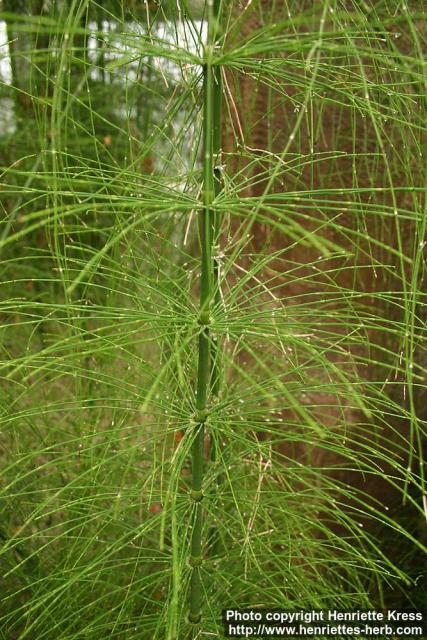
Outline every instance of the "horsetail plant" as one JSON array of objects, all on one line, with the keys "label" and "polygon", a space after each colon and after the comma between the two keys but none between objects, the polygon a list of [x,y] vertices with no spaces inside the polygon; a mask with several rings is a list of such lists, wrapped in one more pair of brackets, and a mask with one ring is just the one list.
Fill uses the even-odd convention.
[{"label": "horsetail plant", "polygon": [[[3,41],[0,57],[1,260],[0,463],[0,561],[2,568],[0,639],[182,640],[224,636],[220,611],[226,608],[325,609],[406,609],[425,607],[427,538],[423,459],[427,422],[425,381],[427,373],[425,277],[426,192],[425,33],[420,27],[427,18],[418,1],[397,2],[297,0],[138,2],[132,0],[0,1]],[[3,74],[12,55],[10,79]],[[25,78],[15,77],[25,64]]]}]

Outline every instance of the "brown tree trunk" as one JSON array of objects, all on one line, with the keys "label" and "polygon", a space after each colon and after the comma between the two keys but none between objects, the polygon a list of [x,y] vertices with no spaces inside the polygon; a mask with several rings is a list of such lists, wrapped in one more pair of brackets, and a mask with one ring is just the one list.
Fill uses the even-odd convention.
[{"label": "brown tree trunk", "polygon": [[[267,224],[256,223],[251,229],[254,250],[264,253],[284,250],[280,260],[271,262],[265,272],[266,282],[274,271],[282,272],[280,294],[288,301],[290,321],[294,302],[327,301],[331,316],[322,318],[330,333],[331,349],[325,351],[331,365],[329,371],[311,369],[311,374],[320,385],[332,386],[340,382],[333,369],[338,368],[352,383],[362,386],[370,381],[385,381],[392,364],[366,366],[362,360],[384,359],[385,331],[366,329],[366,342],[352,345],[350,334],[357,328],[342,321],[336,313],[342,301],[334,308],[331,296],[337,291],[353,295],[358,305],[367,304],[381,328],[385,317],[398,322],[404,322],[403,314],[390,307],[376,294],[376,290],[402,291],[401,273],[398,259],[371,241],[379,240],[393,248],[397,247],[396,227],[392,221],[385,230],[383,223],[373,221],[368,230],[364,217],[358,215],[349,195],[348,207],[338,206],[343,197],[336,195],[337,207],[333,213],[318,204],[314,216],[308,207],[300,241],[272,231]],[[271,188],[272,192],[304,192],[301,209],[310,203],[310,195],[321,189],[368,189],[359,198],[360,202],[393,205],[390,196],[372,195],[371,166],[364,159],[367,153],[378,152],[374,125],[369,119],[355,114],[354,108],[316,97],[312,102],[311,119],[303,118],[284,159],[290,160],[299,154],[309,160],[303,168],[294,173],[288,172],[285,184],[277,179]],[[299,86],[280,87],[280,92],[245,73],[228,75],[228,82],[236,109],[229,108],[230,116],[224,139],[224,148],[233,157],[229,168],[232,173],[245,166],[235,141],[260,158],[256,166],[248,169],[246,175],[252,185],[245,188],[243,195],[257,197],[264,193],[268,180],[262,177],[272,153],[280,156],[293,133],[298,114],[294,107],[299,98]],[[370,422],[371,439],[389,450],[391,459],[400,455],[410,426],[399,418],[386,429],[348,402],[345,393],[313,392],[302,394],[307,408],[335,439],[339,433],[351,442],[367,432],[366,422]],[[279,448],[284,456],[318,467],[343,466],[342,470],[331,475],[387,505],[399,500],[399,492],[393,492],[388,482],[375,474],[365,475],[352,469],[358,444],[349,445],[349,456],[347,460],[322,442],[308,445],[306,427],[301,422],[301,439],[298,443],[285,441]],[[245,38],[264,25],[288,19],[287,7],[283,1],[254,0],[245,11],[239,8],[237,32]],[[343,248],[343,255],[320,260],[317,243],[308,241],[310,232]],[[302,420],[292,409],[282,411],[285,433],[287,420],[292,424]],[[411,222],[400,228],[409,250],[413,231]],[[387,174],[384,160],[380,157],[374,172],[381,178]],[[398,194],[397,206],[410,208],[410,195]],[[332,334],[350,346],[340,350],[334,349]],[[320,328],[313,304],[313,317],[305,319],[316,331]],[[331,150],[340,152],[338,158],[316,161]],[[351,230],[363,232],[355,247]],[[383,473],[392,473],[392,466],[381,463]],[[397,174],[392,176],[395,184],[401,183],[401,177]],[[384,153],[395,154],[396,150],[389,146]],[[323,198],[316,194],[317,204]],[[394,268],[396,277],[390,275]],[[391,349],[399,349],[396,343]]]}]

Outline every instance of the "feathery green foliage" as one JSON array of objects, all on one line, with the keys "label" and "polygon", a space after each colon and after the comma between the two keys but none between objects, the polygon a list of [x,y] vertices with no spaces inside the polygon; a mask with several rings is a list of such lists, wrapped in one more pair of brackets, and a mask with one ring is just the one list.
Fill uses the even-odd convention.
[{"label": "feathery green foliage", "polygon": [[[321,2],[253,3],[240,11],[224,0],[199,13],[187,3],[140,3],[129,1],[53,0],[1,5],[6,45],[2,48],[0,98],[4,122],[0,136],[2,225],[0,230],[2,339],[1,380],[1,561],[3,580],[0,627],[4,638],[58,639],[222,637],[221,610],[226,607],[353,608],[424,606],[426,590],[425,387],[427,364],[425,344],[426,125],[425,10],[420,2]],[[245,26],[251,11],[255,17],[251,30]],[[267,101],[260,115],[259,95]],[[258,147],[258,130],[267,144]]]}]

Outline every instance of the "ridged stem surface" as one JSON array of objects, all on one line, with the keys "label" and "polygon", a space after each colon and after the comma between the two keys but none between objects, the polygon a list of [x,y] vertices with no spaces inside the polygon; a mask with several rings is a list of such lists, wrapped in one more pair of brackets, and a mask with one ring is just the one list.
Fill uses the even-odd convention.
[{"label": "ridged stem surface", "polygon": [[194,505],[190,563],[192,567],[190,589],[190,607],[189,618],[191,622],[196,623],[201,619],[203,585],[201,578],[201,566],[203,559],[203,507],[204,443],[211,370],[211,342],[209,333],[210,309],[212,301],[214,269],[212,247],[214,236],[214,215],[211,207],[215,196],[215,168],[213,152],[215,97],[214,82],[213,56],[215,39],[214,8],[212,0],[208,0],[208,31],[203,72],[203,140],[204,144],[203,163],[203,208],[199,215],[201,246],[200,306],[199,315],[200,329],[198,347],[198,364],[196,397],[195,436],[192,453],[192,488],[191,495]]}]

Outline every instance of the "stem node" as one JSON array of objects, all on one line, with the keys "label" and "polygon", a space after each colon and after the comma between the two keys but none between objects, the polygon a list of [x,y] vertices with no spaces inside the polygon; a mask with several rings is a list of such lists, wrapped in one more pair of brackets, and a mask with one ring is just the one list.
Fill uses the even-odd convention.
[{"label": "stem node", "polygon": [[190,497],[192,501],[197,503],[201,502],[204,497],[203,491],[201,490],[191,490],[190,493]]},{"label": "stem node", "polygon": [[199,567],[202,565],[203,561],[203,557],[201,556],[190,556],[189,561],[190,566],[194,568]]}]

